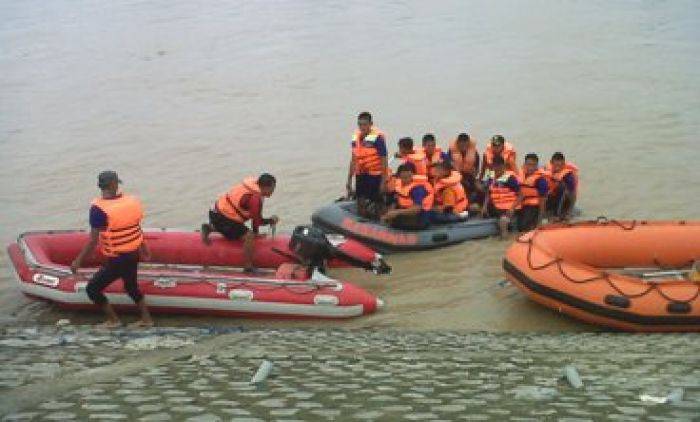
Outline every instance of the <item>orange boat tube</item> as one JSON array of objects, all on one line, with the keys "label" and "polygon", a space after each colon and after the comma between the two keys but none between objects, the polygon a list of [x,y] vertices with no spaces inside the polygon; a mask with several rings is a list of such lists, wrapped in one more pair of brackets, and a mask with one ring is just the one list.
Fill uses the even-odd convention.
[{"label": "orange boat tube", "polygon": [[601,217],[597,221],[569,224],[548,225],[520,236],[507,250],[503,263],[507,278],[536,302],[589,323],[627,331],[649,332],[700,331],[700,225],[700,221],[615,221]]}]

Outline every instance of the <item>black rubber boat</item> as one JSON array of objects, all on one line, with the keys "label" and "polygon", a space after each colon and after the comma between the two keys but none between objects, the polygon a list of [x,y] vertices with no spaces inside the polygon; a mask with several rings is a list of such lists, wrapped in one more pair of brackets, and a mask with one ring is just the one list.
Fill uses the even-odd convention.
[{"label": "black rubber boat", "polygon": [[341,234],[361,241],[385,253],[407,251],[417,251],[443,247],[463,242],[469,240],[484,238],[498,234],[497,220],[474,218],[463,222],[447,224],[431,225],[428,229],[411,231],[395,229],[380,223],[359,217],[356,213],[355,202],[343,201],[327,205],[314,212],[312,216],[313,224],[328,232]]}]

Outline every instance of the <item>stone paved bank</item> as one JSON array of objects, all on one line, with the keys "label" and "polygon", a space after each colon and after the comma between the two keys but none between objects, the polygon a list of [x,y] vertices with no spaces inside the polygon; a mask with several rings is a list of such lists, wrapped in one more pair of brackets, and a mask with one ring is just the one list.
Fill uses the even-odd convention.
[{"label": "stone paved bank", "polygon": [[[0,338],[0,410],[3,420],[180,420],[203,421],[234,420],[557,420],[562,421],[607,420],[700,420],[700,335],[565,334],[407,333],[376,331],[263,330],[240,332],[236,330],[174,329],[104,333],[80,327],[3,328]],[[566,364],[574,364],[585,386],[576,390],[560,377]],[[264,383],[252,386],[249,381],[264,359],[273,362],[272,372]]]}]

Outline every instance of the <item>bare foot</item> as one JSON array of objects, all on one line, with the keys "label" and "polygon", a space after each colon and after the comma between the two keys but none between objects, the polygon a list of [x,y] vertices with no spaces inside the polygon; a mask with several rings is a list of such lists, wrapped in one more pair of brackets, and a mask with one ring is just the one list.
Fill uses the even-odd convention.
[{"label": "bare foot", "polygon": [[202,240],[206,245],[210,245],[211,244],[211,240],[209,239],[209,235],[211,232],[211,227],[207,224],[202,224],[201,227],[201,236]]},{"label": "bare foot", "polygon": [[121,327],[122,325],[121,321],[117,320],[107,320],[100,324],[96,325],[96,328],[100,329],[109,330]]},{"label": "bare foot", "polygon": [[153,320],[144,320],[142,319],[128,325],[129,328],[149,328],[154,326],[154,324]]}]

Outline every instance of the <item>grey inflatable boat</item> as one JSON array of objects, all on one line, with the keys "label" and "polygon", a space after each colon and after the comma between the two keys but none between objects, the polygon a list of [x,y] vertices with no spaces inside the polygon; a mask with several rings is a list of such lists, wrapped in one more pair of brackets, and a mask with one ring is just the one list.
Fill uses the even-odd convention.
[{"label": "grey inflatable boat", "polygon": [[413,231],[394,229],[378,222],[365,219],[358,216],[354,202],[343,201],[328,205],[317,210],[312,216],[313,224],[328,232],[337,233],[359,240],[383,252],[415,251],[438,248],[463,242],[469,240],[483,238],[498,234],[497,220],[492,218],[486,219],[475,218],[462,222],[446,224],[432,225],[426,229]]}]

